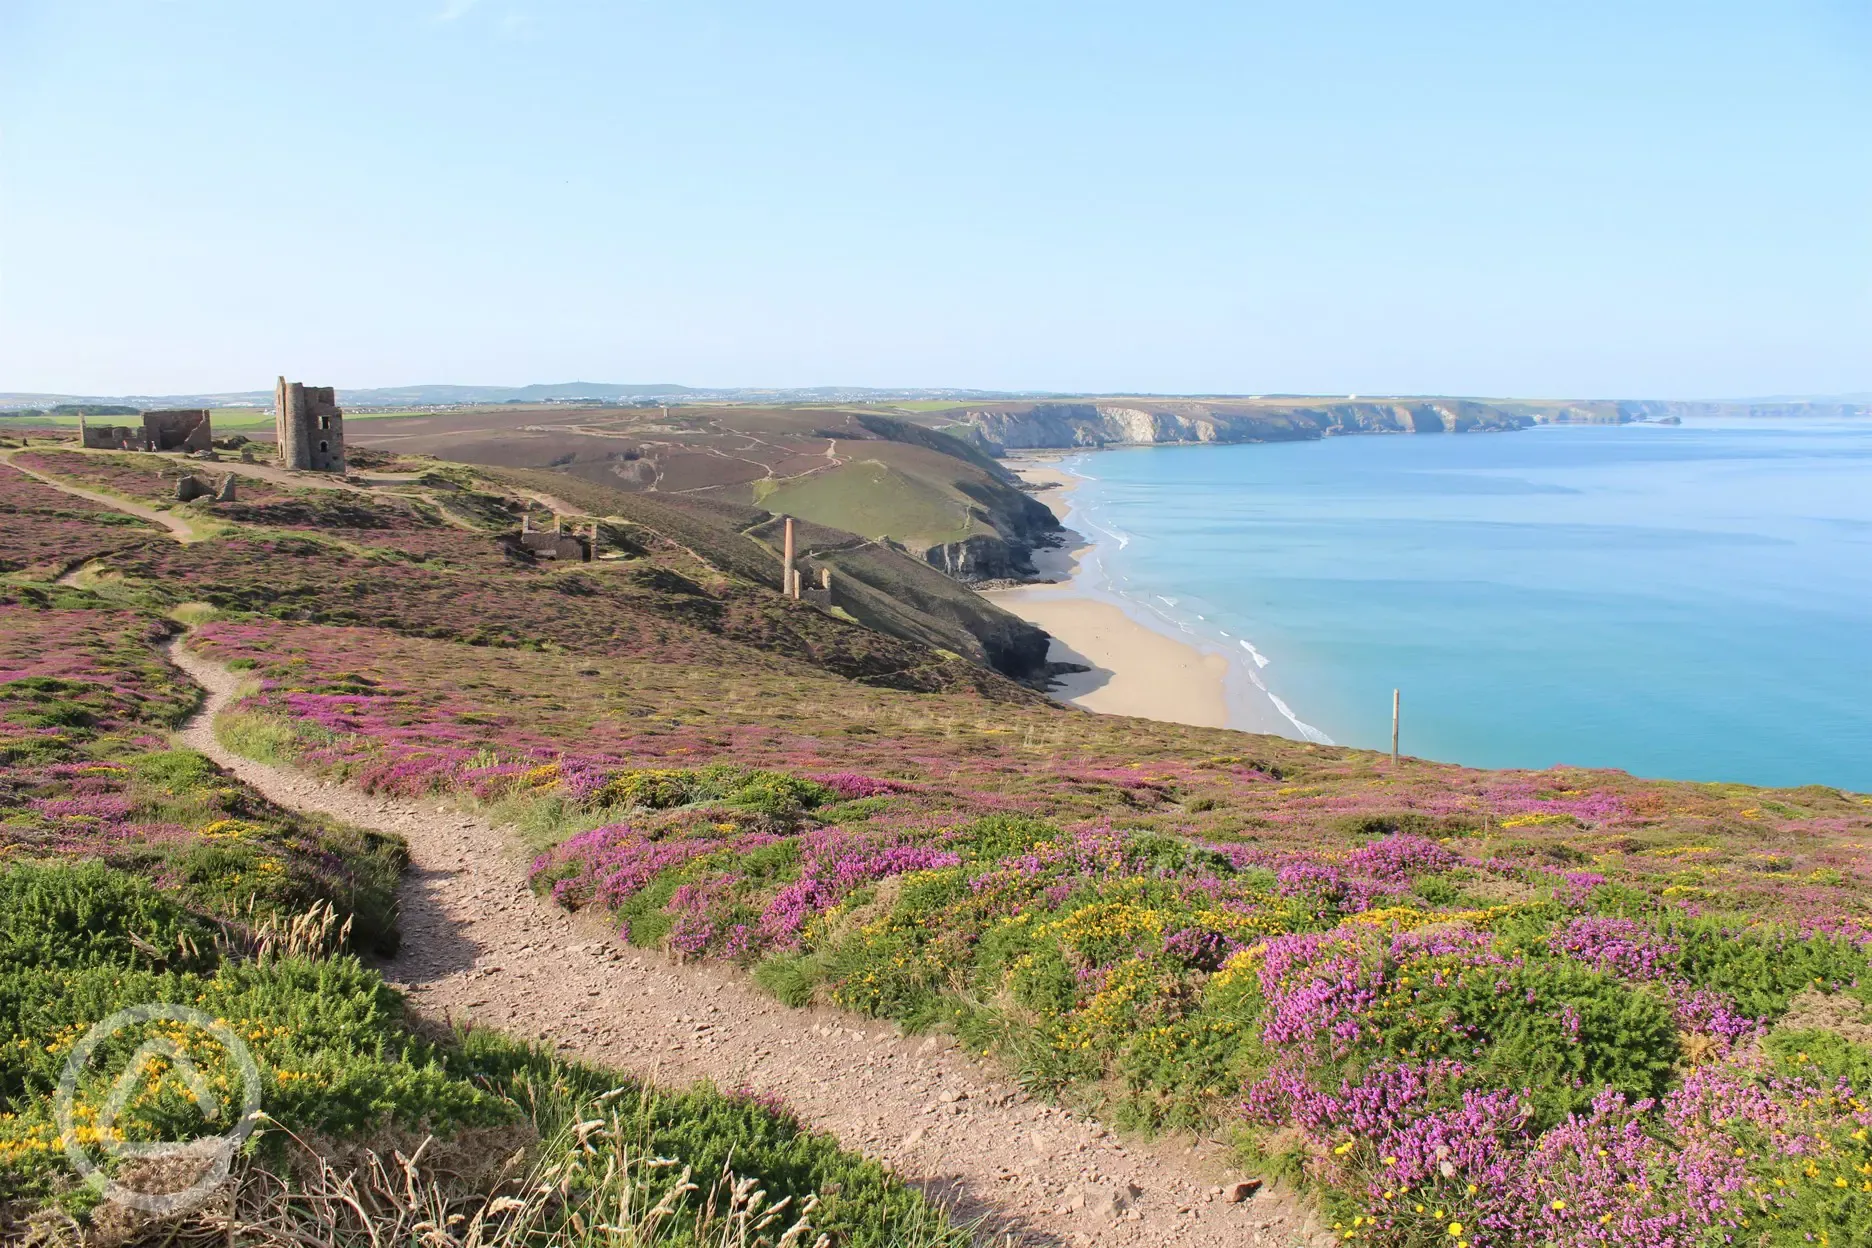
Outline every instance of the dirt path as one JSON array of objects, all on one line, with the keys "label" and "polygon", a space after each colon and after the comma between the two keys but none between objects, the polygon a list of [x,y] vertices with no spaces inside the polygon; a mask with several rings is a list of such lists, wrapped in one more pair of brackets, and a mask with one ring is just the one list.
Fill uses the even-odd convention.
[{"label": "dirt path", "polygon": [[199,540],[194,530],[183,518],[116,496],[95,492],[71,485],[16,463],[10,455],[3,459],[9,466],[43,484],[66,493],[151,522],[168,529],[178,541],[186,544]]},{"label": "dirt path", "polygon": [[710,1078],[720,1086],[778,1093],[807,1123],[835,1134],[846,1146],[886,1160],[902,1175],[968,1217],[983,1217],[996,1245],[1246,1246],[1273,1248],[1330,1242],[1294,1205],[1270,1193],[1233,1204],[1219,1185],[1231,1180],[1212,1147],[1139,1148],[1116,1139],[1091,1120],[1036,1102],[940,1037],[902,1037],[889,1024],[836,1012],[789,1009],[761,993],[737,972],[714,966],[682,966],[637,949],[533,896],[512,839],[501,829],[441,806],[382,799],[232,755],[212,737],[211,722],[238,689],[239,677],[174,644],[169,657],[211,692],[181,731],[182,739],[282,805],[399,833],[408,840],[413,861],[402,890],[403,951],[384,969],[421,1010],[552,1043],[564,1052],[666,1082]]}]

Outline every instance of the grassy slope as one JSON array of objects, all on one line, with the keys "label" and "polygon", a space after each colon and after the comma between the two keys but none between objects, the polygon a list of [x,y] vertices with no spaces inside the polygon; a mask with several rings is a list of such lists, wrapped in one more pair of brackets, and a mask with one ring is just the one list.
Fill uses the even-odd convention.
[{"label": "grassy slope", "polygon": [[[981,534],[1024,542],[1051,527],[1050,515],[1034,508],[1003,468],[972,446],[920,424],[881,413],[819,408],[682,407],[665,414],[654,409],[514,413],[508,424],[528,426],[523,435],[501,428],[497,411],[461,416],[454,431],[445,417],[426,418],[410,427],[425,432],[408,438],[404,426],[376,428],[360,440],[395,433],[398,448],[453,456],[501,467],[550,468],[612,489],[646,489],[791,512],[825,525],[904,542],[918,549]],[[847,463],[828,462],[828,449]]]},{"label": "grassy slope", "polygon": [[[797,526],[798,553],[835,569],[835,601],[854,618],[869,627],[1020,675],[1038,670],[1046,651],[1045,635],[919,560],[888,546],[864,542],[856,533],[810,523]],[[753,583],[778,588],[780,536],[774,510],[688,497],[633,494],[535,470],[500,470],[494,475],[521,488],[550,491],[562,500],[597,515],[618,517],[669,536],[725,571]]]},{"label": "grassy slope", "polygon": [[[400,998],[353,955],[397,945],[394,891],[404,857],[397,840],[284,812],[190,751],[169,749],[162,735],[196,705],[196,691],[156,649],[178,627],[150,608],[179,597],[160,585],[105,581],[105,595],[51,584],[27,570],[0,582],[0,947],[0,1232],[49,1202],[85,1217],[96,1197],[75,1185],[59,1146],[49,1098],[68,1050],[92,1023],[121,1007],[154,999],[184,1001],[236,1022],[259,1062],[265,1107],[278,1125],[258,1132],[239,1179],[274,1219],[322,1242],[374,1242],[366,1227],[315,1198],[287,1200],[265,1171],[307,1163],[296,1138],[409,1150],[425,1131],[444,1136],[441,1169],[375,1193],[381,1202],[436,1198],[469,1215],[495,1197],[526,1196],[530,1169],[585,1163],[592,1141],[692,1166],[702,1190],[676,1202],[691,1211],[730,1200],[715,1184],[725,1165],[798,1208],[814,1192],[834,1192],[810,1215],[813,1226],[851,1244],[946,1243],[954,1236],[921,1200],[873,1165],[806,1131],[772,1103],[704,1088],[665,1093],[482,1033],[437,1039],[406,1020]],[[644,1170],[635,1203],[603,1184],[498,1218],[484,1242],[586,1244],[594,1226],[639,1223],[675,1176]],[[10,522],[2,555],[62,547],[66,558],[111,554],[118,526],[96,524],[91,508],[29,481],[4,480]],[[313,494],[291,506],[221,508],[253,520],[291,520],[306,530],[404,546],[413,509],[391,499],[379,513]],[[184,1087],[156,1082],[119,1121],[128,1138],[170,1138],[193,1122]],[[231,1077],[217,1043],[184,1027],[175,1034],[213,1082]],[[111,1091],[106,1079],[81,1082],[79,1121]],[[503,1175],[496,1164],[519,1146],[530,1150],[530,1163]],[[644,1242],[690,1244],[691,1233],[667,1227]],[[131,1031],[111,1042],[120,1060],[142,1035]],[[570,1126],[589,1119],[607,1125],[597,1137]],[[102,462],[77,466],[104,475],[124,469]],[[380,1207],[377,1235],[395,1219]]]},{"label": "grassy slope", "polygon": [[[1606,771],[1482,772],[1233,733],[1096,717],[956,679],[916,692],[838,674],[852,651],[736,619],[735,560],[772,567],[731,509],[685,504],[704,561],[674,546],[608,570],[504,570],[430,525],[318,524],[203,543],[180,560],[111,556],[135,577],[66,607],[90,611],[215,593],[237,617],[204,630],[212,654],[253,665],[265,688],[242,712],[273,746],[352,784],[497,804],[555,850],[540,879],[568,904],[604,907],[634,940],[745,962],[785,1000],[827,999],[919,1026],[946,1025],[993,1051],[1034,1088],[1085,1098],[1138,1125],[1222,1124],[1267,1160],[1305,1175],[1353,1237],[1399,1247],[1460,1239],[1482,1247],[1639,1229],[1660,1216],[1714,1237],[1750,1231],[1772,1243],[1848,1237],[1872,1215],[1857,1167],[1872,1164],[1858,1088],[1872,1070],[1865,988],[1867,798],[1830,790],[1657,783]],[[424,593],[501,579],[511,633],[498,657],[463,644],[501,605],[476,599],[445,610]],[[362,610],[358,596],[383,581],[400,593]],[[348,629],[304,622],[307,609],[349,621]],[[25,512],[28,528],[76,521]],[[1684,1184],[1711,1175],[1714,1199]]]}]

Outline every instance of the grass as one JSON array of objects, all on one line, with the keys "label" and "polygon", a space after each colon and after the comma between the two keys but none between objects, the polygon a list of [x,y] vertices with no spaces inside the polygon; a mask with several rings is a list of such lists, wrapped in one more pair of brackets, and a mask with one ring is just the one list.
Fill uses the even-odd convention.
[{"label": "grass", "polygon": [[[236,1201],[260,1205],[247,1216],[287,1243],[291,1227],[323,1243],[379,1244],[386,1224],[408,1228],[418,1214],[441,1210],[483,1223],[478,1241],[485,1244],[612,1244],[595,1226],[636,1225],[647,1243],[675,1245],[757,1242],[813,1242],[806,1228],[845,1245],[960,1244],[965,1237],[924,1201],[878,1167],[801,1126],[777,1100],[705,1086],[665,1091],[479,1030],[426,1039],[413,1029],[396,994],[353,958],[328,951],[237,957],[206,942],[207,928],[166,891],[127,873],[93,864],[19,864],[0,872],[0,1001],[0,1210],[35,1210],[42,1225],[95,1212],[95,1193],[73,1182],[52,1116],[51,1095],[69,1051],[94,1021],[126,1006],[154,1000],[186,1002],[233,1025],[260,1070],[265,1121],[248,1144]],[[228,1094],[238,1080],[222,1043],[190,1024],[130,1027],[111,1038],[78,1086],[75,1120],[92,1122],[133,1049],[158,1031],[188,1054],[207,1084]],[[184,1139],[200,1128],[187,1084],[157,1067],[115,1120],[115,1139]],[[381,1199],[349,1206],[341,1193],[372,1186]],[[422,1169],[424,1152],[452,1159],[446,1174]],[[117,1178],[134,1188],[139,1183],[135,1162],[117,1168]],[[305,1171],[308,1152],[315,1168],[310,1182],[276,1177]]]},{"label": "grass", "polygon": [[[1413,1244],[1438,1205],[1482,1247],[1572,1232],[1553,1200],[1624,1226],[1668,1213],[1721,1234],[1756,1226],[1835,1235],[1862,1214],[1855,1195],[1836,1213],[1807,1207],[1785,1158],[1823,1152],[1863,1165],[1863,1109],[1803,1064],[1824,1048],[1840,1072],[1872,1061],[1867,1014],[1863,851],[1872,805],[1856,794],[1649,782],[1607,771],[1484,772],[1262,738],[852,686],[827,679],[593,660],[582,682],[555,656],[518,654],[468,675],[450,645],[290,626],[210,624],[201,643],[220,658],[251,659],[262,689],[245,705],[302,731],[297,763],[373,791],[454,797],[564,840],[535,863],[535,883],[569,907],[604,912],[633,943],[737,962],[787,1004],[825,1003],[959,1036],[1036,1092],[1077,1101],[1133,1129],[1230,1129],[1260,1156],[1289,1158],[1342,1225],[1377,1243]],[[1699,1173],[1728,1196],[1710,1203],[1682,1184],[1638,1185],[1558,1163],[1628,1128],[1645,1142],[1618,1173]],[[1424,1139],[1458,1152],[1461,1165],[1411,1161],[1410,1191],[1433,1197],[1424,1220],[1393,1209],[1406,1162]],[[1757,1102],[1785,1126],[1773,1139],[1749,1133],[1733,1107]],[[1792,1025],[1824,1004],[1846,1022],[1820,1042]]]},{"label": "grass", "polygon": [[[385,1232],[410,1233],[424,1214],[445,1214],[429,1243],[581,1245],[618,1242],[600,1227],[634,1225],[643,1244],[689,1245],[811,1243],[930,1246],[963,1242],[944,1216],[875,1165],[802,1127],[775,1096],[712,1089],[662,1090],[482,1031],[440,1034],[407,1016],[402,998],[356,955],[396,948],[394,889],[405,857],[400,840],[283,811],[194,752],[169,748],[163,736],[195,706],[198,693],[156,650],[175,625],[153,614],[113,609],[76,590],[58,607],[20,589],[0,604],[0,789],[9,799],[0,827],[0,1228],[31,1226],[46,1243],[125,1235],[124,1212],[75,1180],[65,1157],[51,1099],[69,1053],[94,1023],[131,1004],[184,1003],[228,1022],[256,1058],[266,1121],[248,1143],[225,1205],[166,1224],[130,1228],[150,1242],[202,1234],[232,1208],[252,1222],[250,1243],[379,1244]],[[189,1056],[207,1087],[231,1096],[238,1076],[219,1041],[185,1022],[138,1025],[112,1036],[77,1085],[77,1140],[96,1143],[94,1123],[132,1052],[159,1035]],[[158,1062],[134,1087],[110,1137],[134,1142],[196,1135],[201,1113],[180,1070]],[[303,746],[303,734],[268,734],[266,717],[233,716],[219,727],[242,750],[281,757]],[[135,1189],[156,1176],[134,1160],[113,1163],[118,1178]]]},{"label": "grass", "polygon": [[[645,502],[619,520],[631,557],[576,569],[532,565],[404,500],[256,502],[195,547],[109,548],[110,529],[0,476],[30,542],[105,543],[94,591],[47,584],[23,564],[0,593],[0,738],[8,797],[0,859],[31,894],[8,948],[20,1095],[49,1068],[22,1035],[57,1036],[125,990],[162,983],[285,1029],[268,1059],[294,1075],[325,1051],[357,1098],[280,1099],[307,1127],[365,1140],[426,1129],[396,1112],[419,1105],[450,1135],[522,1128],[559,1138],[507,1066],[473,1066],[478,1041],[416,1036],[397,1019],[397,1001],[343,950],[279,951],[310,909],[348,920],[351,951],[394,939],[395,842],[283,813],[163,739],[196,695],[154,649],[179,626],[160,612],[208,603],[191,643],[254,681],[218,729],[234,748],[373,791],[456,803],[514,821],[539,848],[535,885],[645,945],[738,964],[787,1003],[827,1003],[958,1036],[1037,1092],[1089,1105],[1122,1126],[1231,1132],[1249,1155],[1310,1185],[1340,1237],[1384,1245],[1642,1242],[1660,1226],[1686,1242],[1845,1243],[1872,1221],[1867,872],[1872,798],[1814,786],[1778,790],[1647,781],[1609,770],[1482,771],[1249,735],[1087,715],[1048,703],[921,643],[883,637],[779,600],[736,570],[771,570],[771,553],[736,529],[761,517],[723,504]],[[715,1134],[765,1130],[766,1117],[733,1126],[711,1100],[683,1112]],[[634,1218],[667,1191],[646,1179],[603,1207]],[[779,1157],[744,1173],[777,1194],[824,1188],[782,1177]],[[272,1159],[256,1155],[256,1205],[289,1222],[296,1206],[261,1200]],[[18,1123],[40,1122],[29,1098],[9,1103]],[[291,987],[335,1004],[321,1015]]]},{"label": "grass", "polygon": [[771,511],[808,517],[820,524],[871,537],[894,536],[923,545],[939,545],[994,530],[971,514],[966,502],[908,474],[895,470],[882,460],[865,458],[767,490],[754,500]]}]

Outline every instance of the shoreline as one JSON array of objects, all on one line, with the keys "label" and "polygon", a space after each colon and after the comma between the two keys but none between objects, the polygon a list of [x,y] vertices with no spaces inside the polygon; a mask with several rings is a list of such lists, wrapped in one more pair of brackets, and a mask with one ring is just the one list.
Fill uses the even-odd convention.
[{"label": "shoreline", "polygon": [[1050,633],[1049,661],[1084,663],[1093,670],[1057,676],[1051,698],[1087,710],[1197,726],[1280,733],[1272,708],[1263,716],[1234,657],[1218,646],[1170,632],[1171,625],[1100,586],[1099,541],[1073,526],[1073,493],[1086,478],[1061,466],[1069,451],[1055,456],[1025,456],[1005,464],[1026,482],[1056,487],[1034,496],[1050,508],[1067,531],[1068,545],[1034,553],[1041,574],[1055,581],[980,591],[998,606]]}]

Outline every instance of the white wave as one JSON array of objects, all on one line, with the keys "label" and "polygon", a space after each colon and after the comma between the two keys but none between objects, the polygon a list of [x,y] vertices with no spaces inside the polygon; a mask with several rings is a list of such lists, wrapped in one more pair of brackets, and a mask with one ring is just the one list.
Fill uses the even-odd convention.
[{"label": "white wave", "polygon": [[1159,601],[1163,602],[1169,606],[1174,607],[1178,605],[1178,600],[1160,595],[1156,595]]},{"label": "white wave", "polygon": [[1245,639],[1237,639],[1240,646],[1248,652],[1258,668],[1264,668],[1268,666],[1269,661],[1252,643]]},{"label": "white wave", "polygon": [[1331,745],[1335,744],[1328,735],[1299,718],[1285,701],[1271,691],[1255,669],[1246,672],[1254,686],[1267,697],[1269,701],[1300,735],[1302,739],[1318,744]]},{"label": "white wave", "polygon": [[1331,745],[1335,743],[1328,736],[1316,728],[1299,719],[1288,704],[1270,691],[1266,691],[1269,699],[1280,712],[1302,735],[1307,740],[1318,744]]}]

